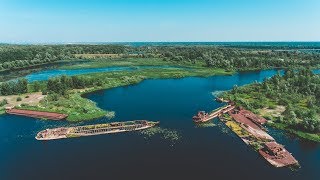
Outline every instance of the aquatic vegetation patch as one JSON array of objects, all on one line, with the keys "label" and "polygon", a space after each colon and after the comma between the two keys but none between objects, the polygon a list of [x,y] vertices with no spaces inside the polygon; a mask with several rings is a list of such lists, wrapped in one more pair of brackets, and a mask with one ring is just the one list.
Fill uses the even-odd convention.
[{"label": "aquatic vegetation patch", "polygon": [[218,96],[223,94],[225,91],[216,91],[212,92],[212,94],[214,97],[218,97]]},{"label": "aquatic vegetation patch", "polygon": [[209,122],[196,124],[196,127],[201,128],[206,128],[218,126],[213,122],[211,121]]},{"label": "aquatic vegetation patch", "polygon": [[104,116],[109,120],[115,117],[115,112],[113,111],[107,111],[106,115]]},{"label": "aquatic vegetation patch", "polygon": [[162,138],[168,140],[172,141],[170,142],[175,142],[179,140],[181,137],[179,133],[175,130],[171,130],[166,128],[156,127],[151,127],[153,128],[146,129],[142,131],[140,131],[143,136],[144,134],[145,138],[150,138],[156,135],[158,135]]}]

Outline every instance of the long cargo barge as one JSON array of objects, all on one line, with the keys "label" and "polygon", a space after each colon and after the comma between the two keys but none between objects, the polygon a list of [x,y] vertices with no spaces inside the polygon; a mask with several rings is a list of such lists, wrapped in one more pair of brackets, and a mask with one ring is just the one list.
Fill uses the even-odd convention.
[{"label": "long cargo barge", "polygon": [[262,125],[267,122],[265,119],[256,115],[249,111],[239,108],[241,109],[235,109],[228,112],[230,118],[228,119],[222,116],[220,118],[226,125],[248,145],[255,149],[262,157],[275,167],[281,167],[292,166],[299,167],[298,161],[293,157],[291,153],[286,150],[282,145],[277,143],[274,138],[264,131]]},{"label": "long cargo barge", "polygon": [[277,143],[273,137],[268,134],[263,126],[267,121],[266,119],[255,114],[250,111],[237,107],[237,109],[233,103],[229,101],[229,104],[223,107],[219,108],[215,110],[211,113],[205,113],[204,111],[200,111],[197,115],[193,117],[194,122],[199,123],[206,122],[218,116],[220,120],[226,124],[239,138],[248,145],[255,149],[265,159],[272,165],[275,167],[296,166],[300,166],[299,165],[298,161],[281,145]]},{"label": "long cargo barge", "polygon": [[155,122],[143,120],[134,120],[136,121],[116,122],[103,124],[89,125],[83,126],[67,127],[63,127],[51,129],[47,129],[39,132],[36,136],[35,138],[38,140],[51,140],[68,138],[75,137],[89,136],[105,134],[117,133],[124,132],[141,130],[153,127],[154,126],[159,124],[159,122]]},{"label": "long cargo barge", "polygon": [[6,113],[15,115],[31,117],[36,118],[46,119],[55,120],[63,120],[68,117],[68,115],[59,113],[46,112],[40,111],[29,110],[17,109],[14,108],[10,109],[6,109]]}]

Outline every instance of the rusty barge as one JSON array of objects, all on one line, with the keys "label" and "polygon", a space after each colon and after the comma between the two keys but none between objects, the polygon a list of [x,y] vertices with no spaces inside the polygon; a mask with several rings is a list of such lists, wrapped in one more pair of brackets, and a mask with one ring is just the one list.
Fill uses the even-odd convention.
[{"label": "rusty barge", "polygon": [[6,113],[9,114],[15,115],[24,116],[30,117],[43,119],[58,120],[63,120],[67,118],[68,116],[69,115],[59,113],[45,112],[41,111],[27,110],[11,108],[7,108],[9,109],[6,109]]},{"label": "rusty barge", "polygon": [[136,121],[117,122],[102,124],[89,125],[83,126],[67,127],[63,127],[51,129],[47,129],[39,132],[36,136],[35,138],[38,140],[51,140],[69,138],[76,137],[89,136],[105,134],[118,133],[122,132],[135,131],[141,130],[153,127],[159,124],[159,122],[155,122],[143,120],[134,120]]},{"label": "rusty barge", "polygon": [[[238,137],[248,145],[255,149],[265,159],[272,165],[276,167],[296,166],[299,167],[298,161],[293,157],[291,153],[286,150],[283,145],[277,143],[273,137],[268,134],[263,126],[267,121],[266,119],[255,114],[250,111],[237,107],[230,101],[229,104],[221,108],[216,109],[210,114],[203,111],[199,111],[197,115],[193,117],[194,122],[199,123],[206,122],[216,117],[217,117],[229,127]],[[226,117],[225,114],[229,114]]]}]

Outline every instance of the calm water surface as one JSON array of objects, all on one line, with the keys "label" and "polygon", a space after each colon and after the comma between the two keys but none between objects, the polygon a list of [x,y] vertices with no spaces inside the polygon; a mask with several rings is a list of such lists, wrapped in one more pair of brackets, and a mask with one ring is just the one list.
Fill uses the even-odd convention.
[{"label": "calm water surface", "polygon": [[85,74],[96,73],[106,72],[123,71],[131,71],[145,69],[158,68],[156,69],[163,68],[175,68],[184,69],[186,68],[175,66],[167,66],[163,65],[165,66],[134,66],[130,67],[124,66],[106,67],[98,68],[76,69],[54,69],[44,70],[30,74],[25,77],[29,82],[38,81],[42,81],[47,80],[51,78],[63,75],[72,76]]},{"label": "calm water surface", "polygon": [[[270,133],[292,153],[303,167],[295,172],[285,168],[277,169],[271,166],[254,151],[246,145],[216,119],[212,122],[217,126],[203,128],[197,127],[192,121],[191,117],[199,110],[209,111],[222,105],[214,102],[211,92],[227,90],[236,85],[242,85],[250,83],[256,80],[261,81],[266,77],[274,75],[277,71],[269,70],[267,71],[242,73],[231,76],[215,76],[207,78],[193,78],[154,80],[148,80],[136,85],[111,89],[106,91],[100,91],[86,95],[86,97],[96,102],[100,108],[116,111],[116,117],[111,121],[121,121],[137,119],[143,119],[161,121],[160,127],[177,132],[180,137],[177,141],[166,139],[161,135],[157,135],[149,137],[138,132],[87,137],[44,142],[35,141],[34,137],[39,130],[70,124],[63,122],[42,121],[31,118],[9,115],[0,116],[0,180],[23,179],[156,179],[268,179],[313,180],[320,179],[320,144],[299,140],[284,134],[280,131],[271,129]],[[89,123],[111,122],[110,120],[100,119]]]}]

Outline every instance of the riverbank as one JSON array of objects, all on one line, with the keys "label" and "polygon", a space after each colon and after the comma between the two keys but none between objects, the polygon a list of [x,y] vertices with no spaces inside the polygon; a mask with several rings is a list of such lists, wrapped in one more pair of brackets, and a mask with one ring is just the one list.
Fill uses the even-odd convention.
[{"label": "riverbank", "polygon": [[76,59],[72,60],[63,60],[51,62],[44,63],[32,65],[33,66],[19,67],[15,68],[7,69],[0,70],[0,82],[2,82],[10,80],[17,78],[23,77],[27,75],[32,73],[41,71],[51,69],[59,68],[63,66],[64,67],[72,66],[77,64],[79,65],[88,61],[86,60],[79,60]]},{"label": "riverbank", "polygon": [[303,139],[309,140],[317,142],[320,142],[320,134],[314,134],[301,131],[294,129],[289,126],[285,124],[271,121],[270,121],[266,124],[269,126],[278,129],[283,130],[289,133],[297,136]]}]

